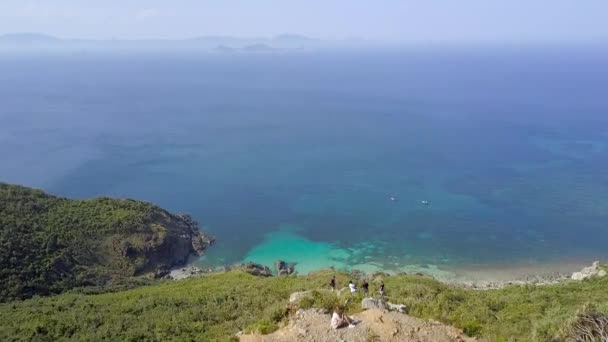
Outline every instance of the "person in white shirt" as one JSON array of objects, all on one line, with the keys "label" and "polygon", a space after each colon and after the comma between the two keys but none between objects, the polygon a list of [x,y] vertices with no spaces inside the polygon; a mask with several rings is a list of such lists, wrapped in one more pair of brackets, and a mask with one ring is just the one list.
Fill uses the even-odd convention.
[{"label": "person in white shirt", "polygon": [[351,294],[354,294],[357,290],[355,285],[352,280],[350,281],[349,282],[349,286]]}]

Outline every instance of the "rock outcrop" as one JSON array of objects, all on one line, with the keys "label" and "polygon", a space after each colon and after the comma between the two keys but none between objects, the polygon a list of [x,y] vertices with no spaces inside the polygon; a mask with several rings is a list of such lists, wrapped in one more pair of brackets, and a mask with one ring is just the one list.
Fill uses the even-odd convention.
[{"label": "rock outcrop", "polygon": [[402,304],[395,304],[388,302],[386,302],[380,299],[374,298],[364,298],[361,303],[361,307],[364,309],[369,310],[375,309],[380,310],[393,311],[401,313],[407,313],[407,307]]},{"label": "rock outcrop", "polygon": [[406,312],[407,314],[407,309],[406,305],[402,304],[395,304],[388,302],[387,303],[390,311],[393,311],[405,314]]},{"label": "rock outcrop", "polygon": [[[186,214],[175,215],[182,220],[190,229],[191,252],[199,256],[203,255],[206,249],[215,242],[215,238],[209,235],[202,233],[197,222],[193,220],[191,216]],[[185,238],[187,239],[188,234],[186,231]]]},{"label": "rock outcrop", "polygon": [[268,277],[272,276],[272,272],[269,267],[251,262],[249,262],[240,266],[241,269],[246,272],[255,276],[259,276]]},{"label": "rock outcrop", "polygon": [[145,255],[146,263],[141,265],[136,272],[141,273],[152,271],[155,275],[158,278],[168,274],[172,268],[185,265],[192,256],[201,256],[210,245],[214,243],[214,238],[201,232],[198,223],[192,219],[189,215],[173,215],[167,212],[160,212],[157,217],[152,227],[150,236],[145,237],[146,243],[141,247],[132,246],[131,237],[115,236],[114,238],[119,241],[120,246],[127,249],[122,253],[124,257],[132,258],[142,254]]},{"label": "rock outcrop", "polygon": [[212,269],[205,270],[193,265],[188,266],[171,270],[169,274],[163,278],[166,279],[179,280],[189,278],[201,276],[205,274],[205,273],[209,273],[213,271]]},{"label": "rock outcrop", "polygon": [[308,309],[306,310],[298,310],[290,319],[289,323],[277,331],[268,335],[246,334],[238,334],[241,342],[291,342],[295,341],[312,342],[323,341],[332,342],[357,341],[418,342],[450,342],[454,341],[463,342],[475,341],[456,328],[432,321],[428,321],[402,314],[374,309],[363,311],[352,316],[356,323],[353,328],[331,329],[329,325],[332,315],[317,309]]},{"label": "rock outcrop", "polygon": [[286,275],[290,275],[294,273],[295,271],[295,263],[285,263],[287,262],[281,260],[277,260],[276,262],[275,260],[275,266],[276,274],[279,276]]},{"label": "rock outcrop", "polygon": [[388,310],[388,305],[383,301],[379,299],[373,298],[364,298],[361,303],[361,307],[364,309],[369,310],[371,309]]},{"label": "rock outcrop", "polygon": [[582,280],[595,277],[603,277],[607,275],[606,269],[602,267],[599,261],[595,261],[591,266],[583,268],[580,272],[574,272],[571,277],[571,279],[576,280]]}]

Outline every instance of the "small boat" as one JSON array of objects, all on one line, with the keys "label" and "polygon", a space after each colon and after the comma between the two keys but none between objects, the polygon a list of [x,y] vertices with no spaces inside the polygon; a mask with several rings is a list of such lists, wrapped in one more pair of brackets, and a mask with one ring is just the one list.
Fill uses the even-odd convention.
[{"label": "small boat", "polygon": [[389,196],[390,201],[396,202],[398,200],[396,196]]},{"label": "small boat", "polygon": [[421,200],[421,202],[420,200],[421,204],[426,205],[430,205],[430,202],[425,200]]}]

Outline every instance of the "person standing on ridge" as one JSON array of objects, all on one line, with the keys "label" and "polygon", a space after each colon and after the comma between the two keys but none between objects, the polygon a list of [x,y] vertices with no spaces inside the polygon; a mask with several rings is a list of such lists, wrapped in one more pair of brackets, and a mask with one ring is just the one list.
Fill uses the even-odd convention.
[{"label": "person standing on ridge", "polygon": [[336,284],[335,275],[333,275],[330,281],[330,286],[332,290],[332,293],[336,288]]},{"label": "person standing on ridge", "polygon": [[366,295],[367,297],[369,290],[369,285],[367,281],[368,280],[364,280],[364,282],[362,284],[362,288],[364,295]]},{"label": "person standing on ridge", "polygon": [[353,280],[349,281],[349,287],[351,294],[351,295],[355,295],[354,294],[357,290],[355,285],[353,281],[351,281]]},{"label": "person standing on ridge", "polygon": [[385,294],[385,286],[383,282],[380,287],[379,293],[380,293],[381,298],[384,298]]}]

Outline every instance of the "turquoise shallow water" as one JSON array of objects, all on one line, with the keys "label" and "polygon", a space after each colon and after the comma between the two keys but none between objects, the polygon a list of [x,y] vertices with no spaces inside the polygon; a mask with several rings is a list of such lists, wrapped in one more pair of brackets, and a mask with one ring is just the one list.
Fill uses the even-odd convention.
[{"label": "turquoise shallow water", "polygon": [[289,231],[289,227],[283,227],[284,230],[267,235],[263,242],[251,249],[244,258],[247,261],[252,261],[268,265],[273,265],[278,256],[285,260],[296,263],[298,272],[306,273],[323,268],[325,268],[329,265],[342,269],[347,268],[349,264],[347,262],[351,255],[349,252],[327,242],[313,242],[299,235]]},{"label": "turquoise shallow water", "polygon": [[296,263],[299,273],[325,267],[402,271],[417,265],[431,270],[510,263],[537,264],[575,259],[588,260],[606,257],[608,204],[608,106],[604,93],[608,86],[608,53],[603,49],[562,49],[559,54],[552,50],[354,51],[271,55],[154,55],[0,56],[0,180],[45,188],[56,194],[81,198],[104,195],[145,199],[176,212],[190,212],[219,242],[199,263],[211,266],[250,260],[271,265],[277,258]]}]

